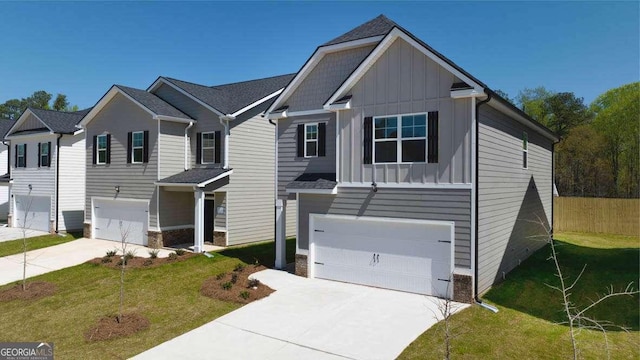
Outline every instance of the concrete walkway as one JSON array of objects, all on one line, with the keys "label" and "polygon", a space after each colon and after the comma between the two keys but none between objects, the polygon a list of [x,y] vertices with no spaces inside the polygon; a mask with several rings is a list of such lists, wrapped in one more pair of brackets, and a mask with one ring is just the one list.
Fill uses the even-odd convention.
[{"label": "concrete walkway", "polygon": [[[134,359],[271,359],[275,360],[322,359],[394,359],[414,340],[422,333],[437,322],[436,316],[441,317],[436,306],[443,300],[431,297],[323,280],[302,278],[282,271],[266,270],[252,275],[277,291],[266,298],[252,303],[202,326],[138,355]],[[469,306],[455,303],[457,311]]]},{"label": "concrete walkway", "polygon": [[[62,244],[27,252],[27,277],[31,277],[73,266],[80,264],[97,257],[105,256],[106,252],[114,249],[120,246],[118,242],[83,238]],[[22,275],[23,253],[13,255],[0,257],[0,285],[11,283],[22,279]],[[149,257],[149,248],[143,246],[130,244],[126,246],[128,250],[134,250],[136,256],[145,257]],[[158,257],[167,257],[172,250],[165,249],[161,249]]]},{"label": "concrete walkway", "polygon": [[[0,227],[0,242],[15,240],[23,238],[23,228],[7,227]],[[42,231],[26,229],[26,238],[38,236],[48,235],[49,233]]]}]

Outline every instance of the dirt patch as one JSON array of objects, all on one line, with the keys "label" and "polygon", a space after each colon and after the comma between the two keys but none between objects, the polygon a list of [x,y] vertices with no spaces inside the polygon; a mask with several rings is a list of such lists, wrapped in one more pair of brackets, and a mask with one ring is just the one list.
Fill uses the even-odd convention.
[{"label": "dirt patch", "polygon": [[201,288],[201,294],[205,296],[225,301],[230,301],[245,304],[266,297],[275,291],[264,284],[258,282],[254,283],[249,280],[251,274],[268,268],[262,265],[256,266],[251,265],[242,268],[238,267],[232,272],[220,274],[209,278],[205,280]]},{"label": "dirt patch", "polygon": [[[187,252],[182,255],[163,258],[155,258],[155,259],[140,257],[135,257],[128,260],[126,264],[126,269],[152,268],[166,264],[173,263],[186,260],[198,254]],[[111,257],[94,258],[94,259],[87,261],[93,264],[102,265],[110,268],[119,269],[121,268],[121,257],[116,255]]]},{"label": "dirt patch", "polygon": [[101,318],[96,326],[86,331],[84,335],[86,341],[101,341],[116,338],[125,337],[146,329],[149,328],[150,324],[149,320],[137,313],[130,313],[128,314],[123,314],[121,321],[119,323],[116,315],[108,316]]},{"label": "dirt patch", "polygon": [[20,283],[1,292],[0,293],[0,302],[10,301],[19,299],[20,300],[34,300],[53,295],[56,291],[56,285],[52,283],[41,281],[34,282],[27,282],[25,291],[22,288],[22,284]]}]

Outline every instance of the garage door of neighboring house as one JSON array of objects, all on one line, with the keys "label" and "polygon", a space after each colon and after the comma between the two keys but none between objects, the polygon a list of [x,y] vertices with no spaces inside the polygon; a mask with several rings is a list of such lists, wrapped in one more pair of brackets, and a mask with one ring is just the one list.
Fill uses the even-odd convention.
[{"label": "garage door of neighboring house", "polygon": [[452,222],[445,222],[368,217],[356,217],[329,215],[310,214],[310,239],[309,258],[310,276],[320,278],[442,297],[451,297],[453,289],[449,286],[453,271],[454,226]]},{"label": "garage door of neighboring house", "polygon": [[114,200],[93,199],[93,230],[94,238],[117,241],[122,241],[123,235],[127,243],[142,245],[147,245],[148,215],[148,203],[141,201]]},{"label": "garage door of neighboring house", "polygon": [[37,230],[49,232],[50,230],[50,226],[51,198],[47,196],[37,196],[15,195],[15,213],[14,226],[27,228],[33,230]]}]

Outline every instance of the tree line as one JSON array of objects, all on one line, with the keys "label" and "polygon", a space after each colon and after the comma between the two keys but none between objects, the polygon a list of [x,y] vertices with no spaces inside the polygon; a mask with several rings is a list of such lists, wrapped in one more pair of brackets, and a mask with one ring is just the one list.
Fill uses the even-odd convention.
[{"label": "tree line", "polygon": [[504,91],[499,93],[530,116],[558,134],[562,138],[555,148],[555,183],[560,196],[640,198],[640,129],[640,81],[609,90],[599,96],[589,105],[585,104],[583,98],[576,97],[573,92],[555,92],[542,87],[524,89],[512,100]]},{"label": "tree line", "polygon": [[52,103],[53,95],[43,90],[40,90],[25,98],[19,99],[16,98],[8,100],[0,105],[0,119],[6,119],[15,120],[23,113],[26,108],[31,107],[31,108],[71,112],[79,110],[77,105],[71,106],[66,95],[58,93]]}]

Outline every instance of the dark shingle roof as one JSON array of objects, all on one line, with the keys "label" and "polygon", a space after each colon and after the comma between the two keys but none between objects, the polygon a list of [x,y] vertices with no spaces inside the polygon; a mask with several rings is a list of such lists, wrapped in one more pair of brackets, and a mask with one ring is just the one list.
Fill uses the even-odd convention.
[{"label": "dark shingle roof", "polygon": [[48,127],[55,133],[66,134],[70,134],[80,129],[76,128],[76,126],[91,109],[90,108],[74,112],[65,112],[59,111],[30,108],[28,109],[33,113]]},{"label": "dark shingle roof", "polygon": [[0,119],[0,139],[4,138],[11,127],[15,124],[16,120]]},{"label": "dark shingle roof", "polygon": [[337,186],[336,177],[336,173],[306,173],[301,175],[293,181],[286,186],[287,190],[301,190],[305,189],[324,190],[331,190]]},{"label": "dark shingle roof", "polygon": [[293,78],[296,74],[288,74],[272,77],[229,84],[210,86],[212,87],[192,83],[171,78],[164,77],[162,78],[177,86],[201,101],[224,114],[231,114],[285,87]]},{"label": "dark shingle roof", "polygon": [[118,85],[114,85],[119,89],[137,101],[145,107],[157,115],[161,115],[187,119],[191,119],[190,117],[155,95],[144,90]]},{"label": "dark shingle roof", "polygon": [[388,34],[397,24],[383,15],[379,15],[379,16],[371,20],[324,44],[321,46],[326,46],[361,39]]},{"label": "dark shingle roof", "polygon": [[214,168],[193,168],[174,175],[168,177],[158,181],[158,183],[177,184],[191,184],[196,185],[207,181],[225,173],[230,171],[232,169]]}]

